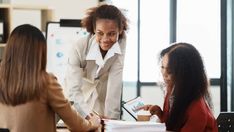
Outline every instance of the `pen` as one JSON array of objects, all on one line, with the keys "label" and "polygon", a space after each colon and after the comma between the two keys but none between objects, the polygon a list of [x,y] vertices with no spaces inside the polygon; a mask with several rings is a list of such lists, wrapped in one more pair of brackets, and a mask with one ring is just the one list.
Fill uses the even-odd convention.
[{"label": "pen", "polygon": [[100,114],[94,110],[93,109],[93,113],[100,117]]}]

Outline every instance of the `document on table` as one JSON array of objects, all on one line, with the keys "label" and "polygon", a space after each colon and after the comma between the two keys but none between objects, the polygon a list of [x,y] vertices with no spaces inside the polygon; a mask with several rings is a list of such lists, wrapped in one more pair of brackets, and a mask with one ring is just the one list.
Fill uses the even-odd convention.
[{"label": "document on table", "polygon": [[127,121],[115,120],[111,120],[105,119],[103,120],[104,124],[104,128],[105,132],[137,132],[165,132],[166,130],[165,124],[163,123],[150,122],[146,121],[142,122],[138,121],[137,122],[133,121]]}]

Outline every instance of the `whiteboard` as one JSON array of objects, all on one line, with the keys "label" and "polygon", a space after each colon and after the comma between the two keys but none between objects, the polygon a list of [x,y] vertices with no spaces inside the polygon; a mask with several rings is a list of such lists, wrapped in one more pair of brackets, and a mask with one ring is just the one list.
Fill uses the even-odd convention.
[{"label": "whiteboard", "polygon": [[80,37],[88,35],[88,34],[85,29],[80,27],[79,23],[78,26],[73,24],[72,22],[70,26],[69,24],[69,20],[65,25],[62,25],[61,22],[48,22],[47,25],[46,30],[47,50],[47,69],[46,67],[47,72],[52,73],[57,77],[58,81],[64,90],[66,96],[68,95],[68,91],[65,84],[65,76],[67,67],[68,57],[68,53],[72,45],[77,42],[77,41]]}]

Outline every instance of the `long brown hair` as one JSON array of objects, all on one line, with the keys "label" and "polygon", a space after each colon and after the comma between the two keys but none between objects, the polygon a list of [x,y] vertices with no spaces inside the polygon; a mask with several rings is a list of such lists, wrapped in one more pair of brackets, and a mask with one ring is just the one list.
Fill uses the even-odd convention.
[{"label": "long brown hair", "polygon": [[192,102],[202,97],[202,98],[206,99],[210,106],[212,104],[210,96],[208,89],[208,81],[205,69],[202,58],[200,54],[196,48],[192,45],[187,43],[176,43],[161,51],[161,57],[165,56],[163,55],[168,55],[168,70],[169,70],[171,75],[172,75],[174,87],[173,96],[174,96],[171,108],[170,109],[170,114],[166,122],[167,131],[168,130],[179,131],[181,127],[182,127],[185,120],[185,115],[186,111]]},{"label": "long brown hair", "polygon": [[0,102],[4,104],[11,105],[15,106],[16,105],[25,103],[30,100],[39,99],[42,90],[45,85],[45,80],[46,67],[47,55],[46,40],[41,31],[37,28],[33,26],[28,24],[24,24],[17,27],[13,30],[9,38],[6,46],[4,52],[3,58],[1,63],[0,72]]}]

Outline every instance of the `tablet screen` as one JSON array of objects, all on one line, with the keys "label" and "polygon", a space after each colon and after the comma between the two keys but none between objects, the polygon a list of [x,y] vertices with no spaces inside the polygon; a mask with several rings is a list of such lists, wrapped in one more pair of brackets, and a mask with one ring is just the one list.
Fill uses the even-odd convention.
[{"label": "tablet screen", "polygon": [[138,107],[139,109],[139,107],[144,105],[144,102],[141,97],[136,97],[138,98],[135,98],[126,102],[122,105],[125,110],[136,120],[137,120],[137,114],[138,110],[136,110]]}]

